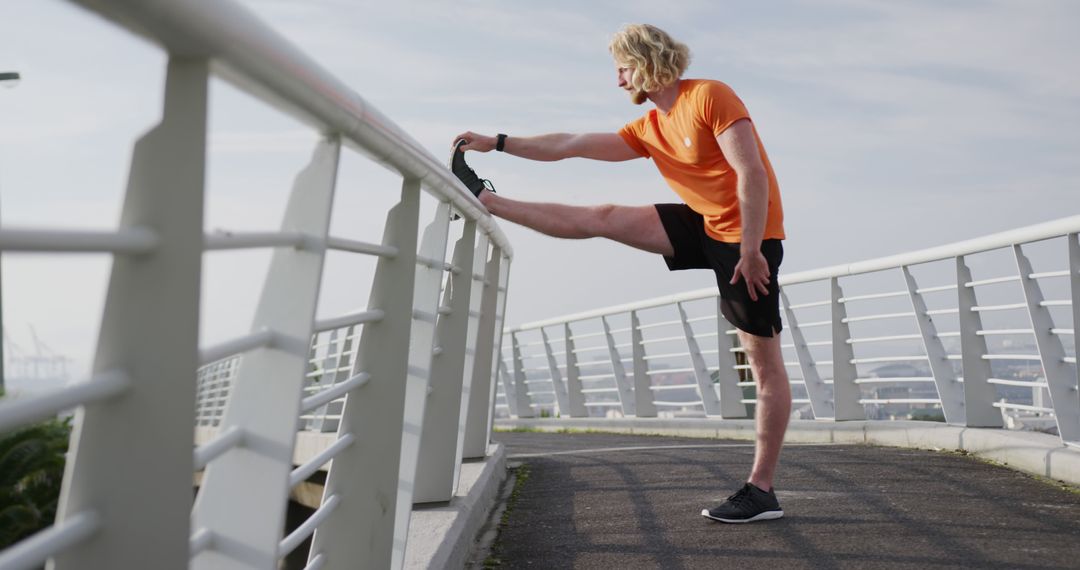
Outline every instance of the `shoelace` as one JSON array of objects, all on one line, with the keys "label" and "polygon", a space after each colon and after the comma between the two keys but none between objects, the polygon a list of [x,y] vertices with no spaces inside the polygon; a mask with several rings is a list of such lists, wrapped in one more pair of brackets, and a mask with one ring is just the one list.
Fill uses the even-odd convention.
[{"label": "shoelace", "polygon": [[750,490],[748,484],[743,487],[727,498],[734,506],[741,507],[745,503],[750,500]]}]

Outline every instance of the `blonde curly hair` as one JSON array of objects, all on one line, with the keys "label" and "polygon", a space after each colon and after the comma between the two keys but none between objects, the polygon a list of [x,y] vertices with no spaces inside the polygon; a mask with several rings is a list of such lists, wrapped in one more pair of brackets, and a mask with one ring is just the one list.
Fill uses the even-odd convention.
[{"label": "blonde curly hair", "polygon": [[609,45],[609,50],[619,66],[634,69],[631,84],[638,92],[653,92],[669,86],[677,82],[688,67],[691,57],[689,49],[686,45],[675,40],[664,31],[654,26],[646,24],[627,24],[613,36]]}]

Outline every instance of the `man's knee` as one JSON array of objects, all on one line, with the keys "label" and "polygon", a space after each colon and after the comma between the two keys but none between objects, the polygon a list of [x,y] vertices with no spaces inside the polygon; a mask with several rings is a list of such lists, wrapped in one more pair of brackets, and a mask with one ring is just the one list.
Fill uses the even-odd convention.
[{"label": "man's knee", "polygon": [[603,204],[589,207],[590,211],[588,232],[599,237],[612,237],[617,228],[617,217],[618,206],[611,204]]}]

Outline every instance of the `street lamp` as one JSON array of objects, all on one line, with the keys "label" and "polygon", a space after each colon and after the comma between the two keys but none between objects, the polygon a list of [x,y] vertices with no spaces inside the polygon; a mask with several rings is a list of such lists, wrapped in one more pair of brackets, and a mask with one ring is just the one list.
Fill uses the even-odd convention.
[{"label": "street lamp", "polygon": [[[3,344],[2,325],[3,321],[2,314],[2,293],[0,293],[0,391],[4,390],[4,366],[5,360],[3,348]],[[0,72],[0,85],[9,88],[14,88],[21,80],[20,72],[8,71],[6,72]],[[1,284],[3,279],[0,279]]]}]

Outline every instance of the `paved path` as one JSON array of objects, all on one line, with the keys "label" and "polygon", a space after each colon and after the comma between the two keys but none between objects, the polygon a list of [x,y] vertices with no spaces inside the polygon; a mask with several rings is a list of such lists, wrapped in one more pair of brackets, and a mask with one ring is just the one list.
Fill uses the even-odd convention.
[{"label": "paved path", "polygon": [[786,445],[776,491],[787,516],[780,520],[741,525],[718,524],[699,516],[702,508],[715,505],[742,484],[749,470],[754,448],[747,442],[701,439],[593,434],[499,433],[494,438],[508,445],[511,463],[525,462],[530,473],[492,555],[503,562],[498,568],[588,569],[621,570],[644,568],[682,569],[801,568],[828,569],[914,568],[1080,568],[1080,495],[1011,470],[955,454],[853,445]]}]

